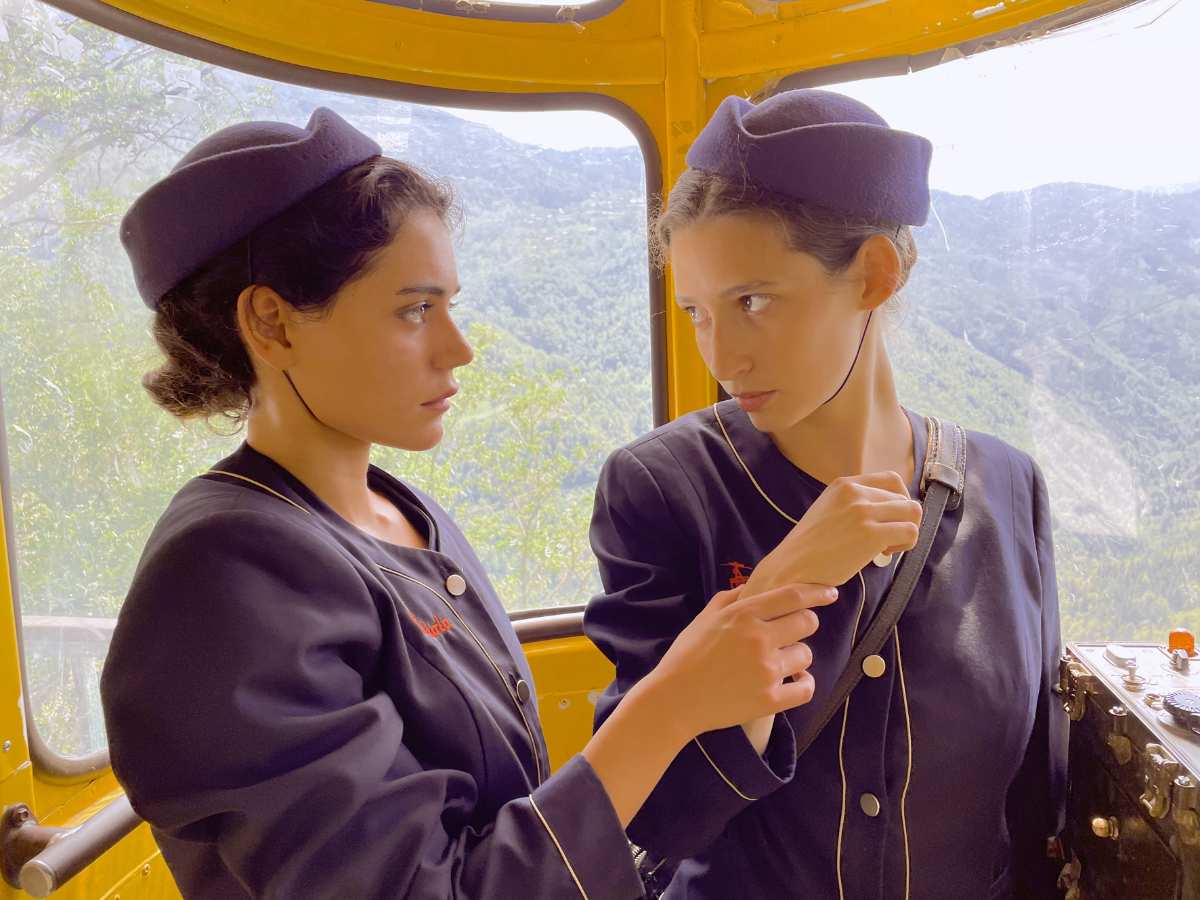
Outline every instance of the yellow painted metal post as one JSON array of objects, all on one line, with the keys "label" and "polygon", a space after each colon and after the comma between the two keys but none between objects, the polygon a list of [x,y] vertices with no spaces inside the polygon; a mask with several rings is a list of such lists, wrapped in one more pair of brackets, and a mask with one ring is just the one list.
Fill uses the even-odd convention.
[{"label": "yellow painted metal post", "polygon": [[[15,615],[4,521],[0,515],[0,809],[20,803],[34,807],[33,775],[22,700],[21,674]],[[18,896],[17,892],[0,882],[0,900]]]},{"label": "yellow painted metal post", "polygon": [[[706,120],[705,86],[700,76],[700,11],[696,0],[662,0],[662,25],[666,56],[665,101],[667,124],[662,150],[665,187],[666,192],[686,167],[685,154]],[[672,419],[692,410],[709,405],[716,399],[716,387],[696,349],[690,322],[673,302],[674,289],[672,276],[668,269],[665,331],[667,344],[666,357],[669,392],[668,413]]]}]

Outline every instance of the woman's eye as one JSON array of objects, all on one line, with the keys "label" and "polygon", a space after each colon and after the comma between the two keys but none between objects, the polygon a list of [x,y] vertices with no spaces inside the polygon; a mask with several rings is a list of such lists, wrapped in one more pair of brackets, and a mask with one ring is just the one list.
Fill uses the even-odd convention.
[{"label": "woman's eye", "polygon": [[684,307],[684,311],[694,325],[702,324],[705,320],[705,312],[693,306]]},{"label": "woman's eye", "polygon": [[432,304],[426,302],[407,307],[399,312],[399,316],[404,319],[415,324],[420,324],[424,322],[427,312],[432,308]]},{"label": "woman's eye", "polygon": [[746,295],[739,299],[745,312],[753,313],[759,313],[765,310],[770,303],[772,298],[765,295]]}]

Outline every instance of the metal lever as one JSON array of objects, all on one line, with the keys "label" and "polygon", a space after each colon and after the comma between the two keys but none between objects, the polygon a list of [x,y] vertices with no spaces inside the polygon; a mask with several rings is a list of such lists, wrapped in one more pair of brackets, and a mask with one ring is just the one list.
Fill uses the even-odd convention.
[{"label": "metal lever", "polygon": [[21,804],[7,807],[0,818],[0,869],[7,884],[38,898],[47,897],[135,829],[142,822],[130,805],[128,800],[123,794],[76,828],[61,828],[41,826],[27,805]]}]

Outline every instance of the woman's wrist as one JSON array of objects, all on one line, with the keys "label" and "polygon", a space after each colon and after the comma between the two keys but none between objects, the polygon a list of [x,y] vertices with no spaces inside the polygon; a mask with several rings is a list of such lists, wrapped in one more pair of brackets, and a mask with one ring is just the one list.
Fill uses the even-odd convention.
[{"label": "woman's wrist", "polygon": [[655,668],[638,682],[626,695],[622,703],[629,703],[635,708],[637,717],[647,722],[658,736],[677,752],[703,730],[694,720],[695,706],[677,686],[669,675]]},{"label": "woman's wrist", "polygon": [[751,573],[749,578],[743,587],[741,596],[747,598],[764,593],[780,585],[776,583],[775,567],[770,553],[758,563]]},{"label": "woman's wrist", "polygon": [[688,705],[678,699],[669,682],[655,676],[653,672],[629,690],[582,751],[604,788],[623,827],[627,827],[674,759],[694,735],[678,709]]},{"label": "woman's wrist", "polygon": [[759,756],[763,755],[770,741],[770,737],[773,731],[775,722],[775,713],[770,715],[744,723],[742,727],[746,734],[747,738]]}]

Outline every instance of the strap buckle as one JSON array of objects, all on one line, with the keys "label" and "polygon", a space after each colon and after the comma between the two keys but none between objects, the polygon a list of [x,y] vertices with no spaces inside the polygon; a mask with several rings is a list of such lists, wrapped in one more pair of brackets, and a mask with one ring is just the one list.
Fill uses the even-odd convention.
[{"label": "strap buckle", "polygon": [[950,491],[946,506],[947,511],[959,508],[965,487],[966,445],[965,431],[955,423],[947,426],[937,417],[926,417],[929,442],[925,457],[920,486],[922,497],[926,494],[928,486],[931,482],[943,485]]}]

